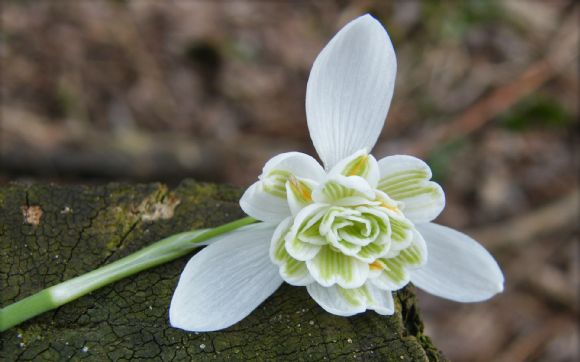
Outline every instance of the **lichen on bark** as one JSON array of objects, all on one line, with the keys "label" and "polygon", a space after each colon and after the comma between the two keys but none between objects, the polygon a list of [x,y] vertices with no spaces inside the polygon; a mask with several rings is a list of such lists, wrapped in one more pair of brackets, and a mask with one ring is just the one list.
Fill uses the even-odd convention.
[{"label": "lichen on bark", "polygon": [[[348,318],[335,316],[325,312],[309,297],[305,289],[284,285],[246,319],[223,331],[208,333],[189,333],[171,328],[168,323],[168,306],[181,271],[187,261],[185,257],[107,286],[58,309],[44,314],[1,334],[0,360],[52,360],[78,359],[95,360],[330,360],[433,361],[445,359],[423,332],[423,327],[412,290],[408,288],[396,293],[397,313],[387,318],[370,312]],[[0,304],[4,306],[45,288],[116,260],[169,235],[187,230],[217,226],[244,216],[238,205],[240,190],[231,187],[185,181],[172,191],[162,184],[133,185],[113,184],[100,186],[40,185],[10,184],[0,190]],[[24,211],[33,207],[43,210],[38,222],[30,223]]]}]

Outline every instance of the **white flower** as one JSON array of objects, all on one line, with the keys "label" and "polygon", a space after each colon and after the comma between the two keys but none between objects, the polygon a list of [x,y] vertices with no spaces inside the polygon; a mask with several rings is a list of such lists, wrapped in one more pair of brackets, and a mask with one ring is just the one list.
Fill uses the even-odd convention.
[{"label": "white flower", "polygon": [[461,302],[482,301],[503,290],[503,276],[495,260],[482,246],[465,234],[431,222],[445,207],[444,193],[439,185],[431,181],[431,171],[427,164],[415,157],[398,155],[386,157],[377,162],[369,153],[381,132],[393,92],[396,69],[395,53],[387,33],[378,21],[368,14],[348,23],[322,51],[314,63],[307,86],[306,109],[309,130],[315,147],[324,164],[324,168],[312,157],[298,152],[282,153],[267,162],[259,179],[243,195],[240,204],[245,213],[263,222],[236,231],[214,242],[191,259],[182,274],[170,306],[170,318],[172,326],[192,331],[211,331],[228,327],[244,318],[277,289],[283,281],[296,286],[305,286],[312,297],[322,308],[337,315],[348,316],[370,309],[385,315],[394,314],[393,292],[410,282],[435,295]]}]

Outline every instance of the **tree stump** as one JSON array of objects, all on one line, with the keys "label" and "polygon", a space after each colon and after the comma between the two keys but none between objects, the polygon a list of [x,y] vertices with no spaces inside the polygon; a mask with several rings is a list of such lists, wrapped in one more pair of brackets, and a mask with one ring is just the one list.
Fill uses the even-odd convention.
[{"label": "tree stump", "polygon": [[[2,333],[0,359],[4,361],[19,360],[161,360],[333,360],[434,361],[446,360],[423,332],[423,327],[412,290],[407,288],[395,294],[396,314],[387,318],[371,312],[348,318],[335,316],[324,311],[308,296],[305,288],[284,285],[246,319],[224,331],[209,333],[189,333],[169,327],[168,306],[179,276],[189,257],[185,257],[107,286],[58,309],[44,314]],[[4,306],[52,285],[84,273],[125,256],[169,235],[187,230],[217,226],[244,216],[238,205],[241,190],[235,188],[188,181],[173,190],[162,184],[131,185],[113,184],[99,186],[39,185],[11,184],[0,189],[0,303]]]}]

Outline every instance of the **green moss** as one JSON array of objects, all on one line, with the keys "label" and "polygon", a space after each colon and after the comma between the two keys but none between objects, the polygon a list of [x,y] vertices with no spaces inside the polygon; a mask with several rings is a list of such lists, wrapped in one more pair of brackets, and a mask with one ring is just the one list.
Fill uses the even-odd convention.
[{"label": "green moss", "polygon": [[519,102],[507,112],[500,117],[500,124],[513,131],[523,131],[536,128],[545,129],[555,129],[567,127],[573,123],[573,118],[557,100],[540,94],[534,94],[523,99]]},{"label": "green moss", "polygon": [[468,140],[460,137],[445,144],[439,146],[429,153],[426,160],[430,167],[432,172],[432,180],[441,183],[445,181],[447,177],[451,174],[450,170],[452,166],[454,157],[461,151],[469,146]]},{"label": "green moss", "polygon": [[[406,361],[436,360],[442,356],[422,333],[422,326],[411,290],[404,290],[396,294],[397,314],[388,318],[371,312],[349,318],[338,317],[325,312],[309,297],[305,289],[284,285],[247,318],[225,331],[196,334],[170,328],[168,322],[168,306],[179,276],[188,258],[183,258],[118,282],[77,300],[55,311],[47,313],[1,334],[0,360],[101,360],[309,360],[354,358],[358,360]],[[186,181],[172,191],[159,184],[143,185],[112,184],[94,187],[14,184],[0,190],[5,201],[0,207],[0,217],[5,228],[0,228],[0,304],[5,305],[39,290],[122,257],[168,235],[194,228],[215,226],[244,216],[238,205],[241,189]],[[143,221],[141,216],[148,208],[139,208],[144,200],[163,201],[171,193],[181,201],[172,218]],[[44,215],[39,227],[23,224],[20,206],[27,203],[43,206]]]}]

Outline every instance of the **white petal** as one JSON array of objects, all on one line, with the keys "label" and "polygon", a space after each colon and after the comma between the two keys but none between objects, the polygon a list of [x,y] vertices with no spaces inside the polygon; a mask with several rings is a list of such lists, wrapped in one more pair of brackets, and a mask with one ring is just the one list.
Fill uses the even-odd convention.
[{"label": "white petal", "polygon": [[277,266],[272,263],[269,256],[269,244],[276,226],[267,224],[256,224],[232,233],[213,243],[195,255],[188,263],[182,273],[172,299],[169,312],[171,326],[185,330],[201,332],[218,330],[229,327],[246,317],[278,288],[282,282]]},{"label": "white petal", "polygon": [[324,287],[317,283],[313,283],[307,286],[307,290],[313,299],[325,310],[333,314],[341,316],[350,316],[363,312],[367,309],[373,309],[378,313],[384,315],[390,315],[394,313],[394,302],[391,292],[381,290],[373,286],[368,283],[359,288],[351,289],[343,289],[338,286]]},{"label": "white petal", "polygon": [[323,181],[326,176],[324,169],[322,167],[313,157],[303,153],[297,152],[286,152],[278,155],[269,160],[265,165],[263,169],[263,176],[274,170],[281,170],[290,172],[297,177],[310,179],[319,182]]},{"label": "white petal", "polygon": [[261,181],[258,181],[249,187],[244,193],[240,201],[240,206],[246,214],[258,220],[273,223],[279,223],[291,214],[286,198],[281,198],[271,194],[263,190]]},{"label": "white petal", "polygon": [[324,287],[317,283],[312,283],[306,287],[309,294],[323,309],[330,313],[341,316],[351,316],[363,312],[367,309],[365,304],[352,304],[346,301],[339,291],[339,286]]},{"label": "white petal", "polygon": [[460,302],[474,302],[488,299],[503,290],[504,277],[496,261],[485,248],[467,235],[450,228],[432,223],[418,224],[417,228],[425,240],[427,246],[428,258],[426,265],[416,270],[411,271],[411,281],[420,288],[434,295]]},{"label": "white petal", "polygon": [[341,29],[325,47],[314,62],[307,85],[306,106],[308,125],[313,143],[326,168],[330,169],[340,160],[347,157],[360,149],[371,150],[379,136],[392,98],[396,72],[396,58],[392,44],[387,33],[381,24],[369,14],[353,20]]},{"label": "white petal", "polygon": [[386,292],[376,287],[370,283],[367,283],[366,286],[368,291],[372,298],[372,301],[368,304],[367,309],[375,310],[378,314],[385,315],[392,315],[394,312],[394,302],[393,297],[391,292]]},{"label": "white petal", "polygon": [[383,158],[378,163],[380,171],[380,179],[378,185],[378,189],[384,192],[390,197],[398,201],[403,201],[403,211],[406,217],[415,223],[422,223],[431,221],[437,217],[445,207],[445,196],[443,190],[437,183],[430,181],[432,175],[430,167],[423,161],[417,158],[406,155],[396,155]]}]

